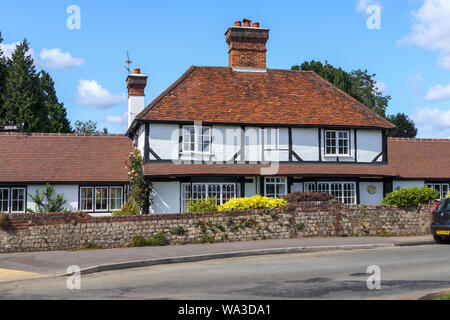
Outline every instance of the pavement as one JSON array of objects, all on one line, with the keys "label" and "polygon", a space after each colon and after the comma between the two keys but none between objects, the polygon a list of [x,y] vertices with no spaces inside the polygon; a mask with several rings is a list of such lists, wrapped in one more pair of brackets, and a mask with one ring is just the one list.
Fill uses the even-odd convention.
[{"label": "pavement", "polygon": [[210,244],[167,246],[163,247],[129,248],[98,250],[68,251],[0,254],[0,282],[21,280],[52,276],[65,275],[69,266],[78,266],[83,274],[156,265],[202,261],[242,257],[279,254],[340,250],[369,249],[383,247],[406,246],[425,245],[434,243],[431,236],[424,236],[420,237],[395,237],[387,238],[383,237],[343,238],[314,238],[237,242]]}]

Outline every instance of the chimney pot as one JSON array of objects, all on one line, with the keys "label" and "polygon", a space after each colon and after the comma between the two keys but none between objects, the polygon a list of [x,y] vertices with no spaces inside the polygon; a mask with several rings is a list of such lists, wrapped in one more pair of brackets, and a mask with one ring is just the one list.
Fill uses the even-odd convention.
[{"label": "chimney pot", "polygon": [[266,70],[266,54],[267,50],[266,45],[269,38],[269,29],[260,28],[260,23],[258,22],[253,23],[253,28],[251,25],[251,20],[247,19],[243,19],[244,28],[237,27],[235,22],[235,27],[230,27],[225,34],[226,40],[229,47],[229,66],[232,68]]},{"label": "chimney pot", "polygon": [[141,72],[141,70],[137,68],[135,69],[134,70],[134,74],[140,74]]},{"label": "chimney pot", "polygon": [[241,27],[242,26],[242,22],[240,21],[235,21],[235,26],[237,27]]}]

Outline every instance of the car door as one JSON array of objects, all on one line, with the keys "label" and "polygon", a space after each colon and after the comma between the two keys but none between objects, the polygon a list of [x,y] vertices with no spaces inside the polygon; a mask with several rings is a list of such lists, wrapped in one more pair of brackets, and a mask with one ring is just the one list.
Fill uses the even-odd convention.
[{"label": "car door", "polygon": [[444,199],[444,200],[440,202],[440,203],[435,210],[433,219],[435,223],[440,224],[441,224],[445,223],[446,219],[445,219],[447,214],[446,212],[447,206],[448,208],[449,199]]}]

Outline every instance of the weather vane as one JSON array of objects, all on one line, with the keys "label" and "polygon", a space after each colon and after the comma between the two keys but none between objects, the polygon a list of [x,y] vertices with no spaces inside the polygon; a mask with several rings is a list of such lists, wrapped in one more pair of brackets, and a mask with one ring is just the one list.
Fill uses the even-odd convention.
[{"label": "weather vane", "polygon": [[131,73],[131,69],[132,61],[130,60],[130,56],[128,50],[127,53],[127,60],[125,62],[127,66],[123,67],[128,71],[129,75]]}]

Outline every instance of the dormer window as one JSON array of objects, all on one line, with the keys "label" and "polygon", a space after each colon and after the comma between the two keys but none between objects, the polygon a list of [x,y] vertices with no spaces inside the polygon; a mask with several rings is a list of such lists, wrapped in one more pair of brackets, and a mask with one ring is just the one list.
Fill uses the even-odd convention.
[{"label": "dormer window", "polygon": [[197,126],[183,126],[183,153],[197,153],[208,154],[212,153],[212,142],[211,127]]},{"label": "dormer window", "polygon": [[350,131],[330,130],[325,130],[325,156],[332,156],[336,157],[343,156],[350,156]]}]

